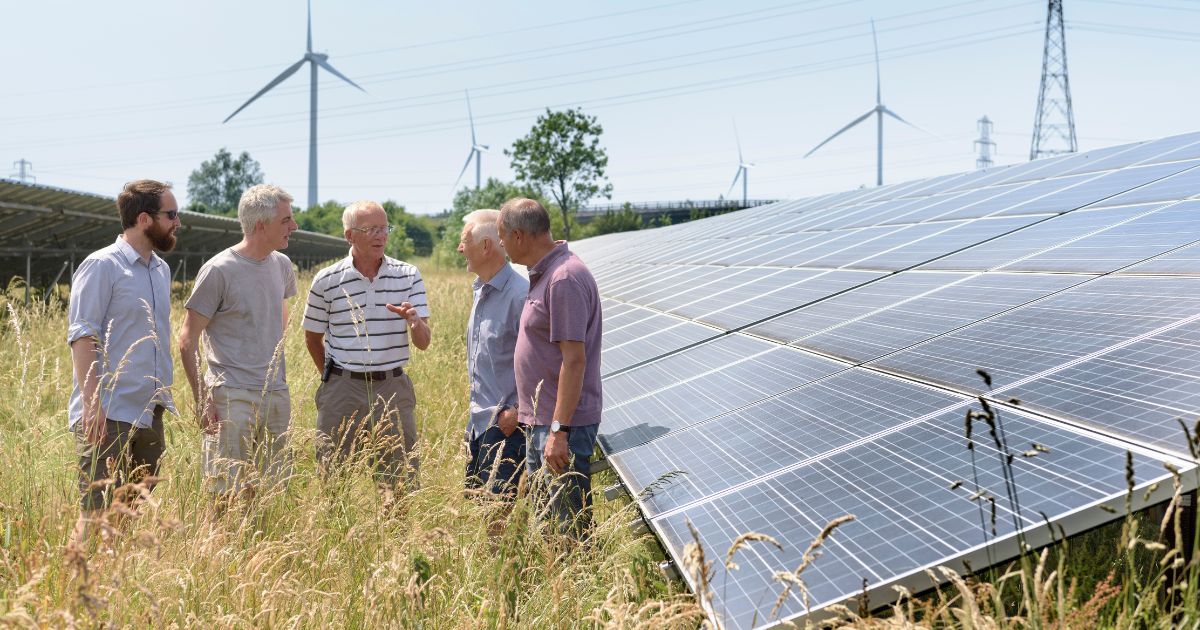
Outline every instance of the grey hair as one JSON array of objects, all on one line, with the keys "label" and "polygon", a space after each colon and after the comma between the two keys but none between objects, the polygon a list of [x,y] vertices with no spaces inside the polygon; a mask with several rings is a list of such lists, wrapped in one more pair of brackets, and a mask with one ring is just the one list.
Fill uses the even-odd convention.
[{"label": "grey hair", "polygon": [[260,222],[267,223],[274,219],[277,205],[281,202],[292,203],[293,197],[281,188],[272,184],[260,184],[247,189],[241,196],[238,206],[238,218],[241,224],[242,230],[246,236],[254,233],[256,225]]},{"label": "grey hair", "polygon": [[519,197],[508,200],[500,208],[500,220],[506,231],[519,230],[531,236],[538,236],[550,233],[550,221],[548,212],[537,200]]},{"label": "grey hair", "polygon": [[495,245],[499,246],[500,242],[498,230],[498,223],[500,216],[500,211],[493,209],[478,209],[466,215],[463,219],[464,225],[471,226],[470,233],[473,243],[478,243],[484,239],[490,239]]},{"label": "grey hair", "polygon": [[354,222],[357,214],[364,211],[377,209],[382,212],[387,213],[378,202],[367,200],[352,202],[345,209],[342,215],[342,223],[345,231],[355,226]]}]

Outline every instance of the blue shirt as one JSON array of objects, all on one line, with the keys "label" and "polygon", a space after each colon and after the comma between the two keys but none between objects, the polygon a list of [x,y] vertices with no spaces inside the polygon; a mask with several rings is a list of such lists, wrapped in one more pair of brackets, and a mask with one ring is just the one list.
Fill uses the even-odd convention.
[{"label": "blue shirt", "polygon": [[474,293],[473,304],[467,327],[467,363],[470,386],[469,408],[470,418],[466,433],[468,439],[473,439],[488,429],[499,405],[516,406],[516,388],[514,368],[514,352],[518,334],[521,314],[530,284],[507,263],[486,284],[477,278],[473,285]]},{"label": "blue shirt", "polygon": [[[118,237],[115,243],[89,255],[76,270],[72,282],[68,316],[67,344],[88,336],[98,338],[101,349],[97,370],[101,404],[108,419],[132,424],[136,427],[145,428],[152,426],[154,406],[160,404],[174,411],[170,391],[174,378],[169,348],[172,340],[170,326],[170,271],[168,265],[154,252],[147,263],[123,238]],[[83,402],[78,381],[74,383],[69,406],[69,428],[73,427],[83,413]]]}]

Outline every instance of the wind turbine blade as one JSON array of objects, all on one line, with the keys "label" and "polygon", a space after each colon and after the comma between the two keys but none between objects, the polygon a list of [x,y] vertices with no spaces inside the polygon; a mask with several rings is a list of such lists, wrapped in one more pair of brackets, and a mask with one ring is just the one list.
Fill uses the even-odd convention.
[{"label": "wind turbine blade", "polygon": [[459,174],[454,183],[453,188],[456,189],[458,184],[465,173],[471,162],[476,153],[473,148],[469,153],[467,158]]},{"label": "wind turbine blade", "polygon": [[307,5],[307,33],[306,50],[308,53],[312,53],[312,39],[311,16],[311,0],[308,0]]},{"label": "wind turbine blade", "polygon": [[883,107],[882,112],[898,121],[935,138],[941,138],[933,133],[904,119],[890,109]]},{"label": "wind turbine blade", "polygon": [[326,61],[318,58],[316,61],[320,66],[344,81],[355,87],[361,91],[366,92],[363,88],[335,69]]},{"label": "wind turbine blade", "polygon": [[288,78],[298,70],[308,59],[304,58],[294,64],[285,70],[224,120],[223,123],[227,122],[261,96]]},{"label": "wind turbine blade", "polygon": [[734,178],[729,188],[726,193],[726,197],[730,194],[736,185],[738,181],[743,175],[744,169],[740,165]]},{"label": "wind turbine blade", "polygon": [[873,18],[871,20],[871,26],[875,61],[877,80],[877,105],[881,105],[881,89],[880,68],[877,39],[875,26]]},{"label": "wind turbine blade", "polygon": [[464,90],[466,95],[471,134],[471,140],[473,147],[478,145],[476,138],[475,130],[473,120],[473,115],[470,102],[469,94],[469,90]]},{"label": "wind turbine blade", "polygon": [[819,144],[803,156],[806,158],[811,155],[823,146],[831,141],[843,133],[866,119],[876,112],[876,110],[872,109],[848,124]]}]

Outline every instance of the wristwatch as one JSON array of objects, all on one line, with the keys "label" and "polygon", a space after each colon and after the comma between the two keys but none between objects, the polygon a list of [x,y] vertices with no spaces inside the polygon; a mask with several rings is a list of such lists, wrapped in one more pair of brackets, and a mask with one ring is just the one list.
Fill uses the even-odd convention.
[{"label": "wristwatch", "polygon": [[566,425],[562,425],[558,420],[553,420],[550,426],[550,433],[556,433],[560,432],[565,434],[570,432],[570,426]]}]

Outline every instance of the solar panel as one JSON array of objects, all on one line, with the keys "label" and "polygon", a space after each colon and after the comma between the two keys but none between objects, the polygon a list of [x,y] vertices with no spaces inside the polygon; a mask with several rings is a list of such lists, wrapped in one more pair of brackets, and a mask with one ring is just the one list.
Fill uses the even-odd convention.
[{"label": "solar panel", "polygon": [[[797,465],[653,519],[652,525],[670,548],[679,549],[692,542],[691,527],[714,562],[710,596],[726,627],[747,628],[796,617],[835,603],[851,601],[866,587],[873,601],[887,600],[892,585],[904,585],[916,593],[930,585],[925,570],[945,565],[965,573],[964,560],[977,568],[1012,556],[1015,547],[1014,522],[994,448],[987,440],[977,440],[974,467],[963,434],[963,407],[922,422],[906,425],[868,441],[801,461]],[[1018,458],[1013,465],[1021,510],[1016,521],[1034,542],[1045,539],[1044,515],[1055,519],[1070,514],[1075,518],[1060,522],[1068,533],[1078,532],[1108,517],[1097,506],[1108,503],[1123,508],[1125,448],[1018,412],[1003,413],[1010,444],[1042,444],[1049,452],[1046,457]],[[777,571],[795,571],[805,550],[828,523],[847,514],[856,519],[839,527],[822,545],[822,555],[801,573],[809,600],[793,589],[776,616],[770,612],[784,585],[774,577]],[[738,569],[726,569],[722,561],[737,537],[754,531],[784,542],[782,551],[766,544],[753,544],[733,556]],[[1135,457],[1135,474],[1142,487],[1168,478],[1161,459],[1141,453]],[[972,501],[977,475],[980,489],[997,498],[994,535],[989,502]],[[1157,497],[1166,498],[1165,482]]]},{"label": "solar panel", "polygon": [[[1016,531],[1037,545],[1048,541],[1043,518],[1074,533],[1113,519],[1100,504],[1124,506],[1124,452],[1133,451],[1139,489],[1165,478],[1164,461],[1189,470],[1179,417],[1194,424],[1200,411],[1200,198],[1199,133],[1021,164],[794,201],[579,245],[605,296],[604,413],[599,444],[673,559],[682,561],[694,530],[709,559],[722,557],[739,535],[757,530],[777,538],[783,549],[757,543],[737,551],[735,571],[716,561],[710,613],[732,629],[821,615],[826,606],[858,597],[865,581],[873,602],[885,603],[895,596],[892,586],[928,587],[926,570],[940,565],[983,567],[1017,555]],[[1001,410],[1022,509],[1009,505],[988,428],[976,427],[975,463],[965,445],[964,418],[979,395]],[[792,591],[773,617],[773,604],[785,588],[775,572],[795,569],[805,548],[831,519],[853,513],[825,544],[823,556],[804,571],[809,601]],[[1149,499],[1136,492],[1135,503],[1159,501],[1169,490],[1166,483]]]}]

